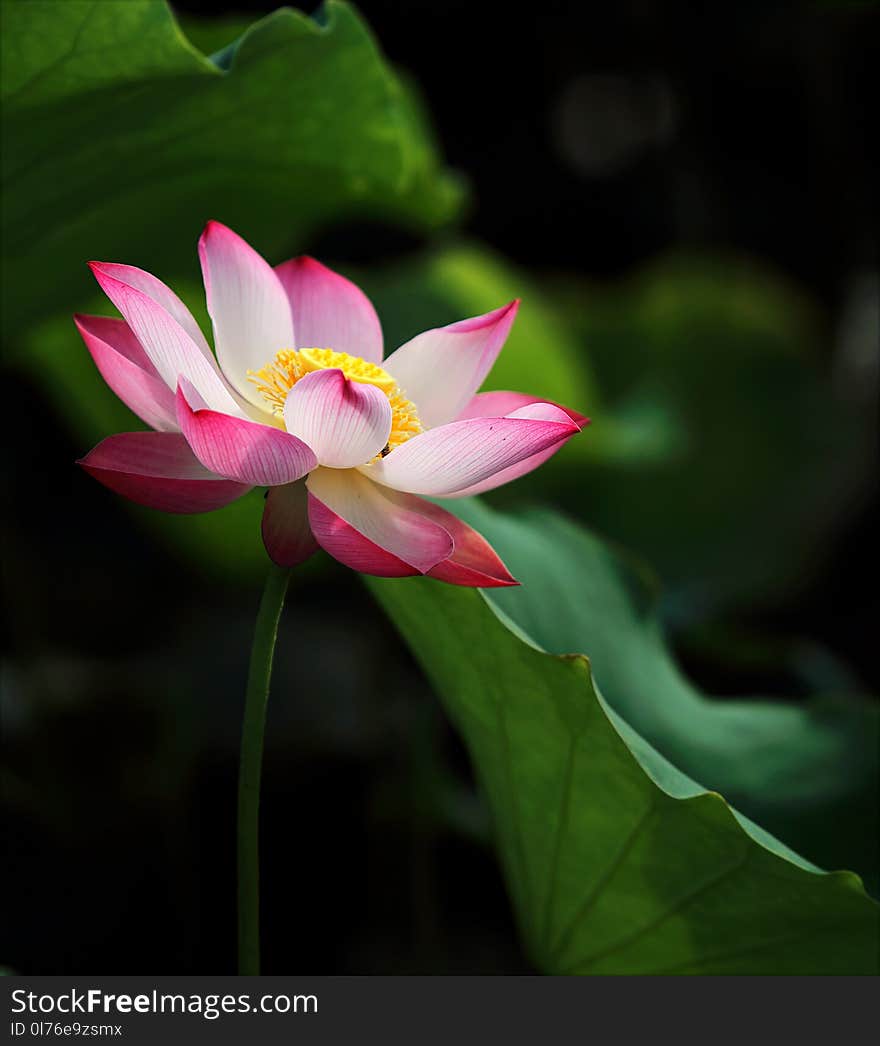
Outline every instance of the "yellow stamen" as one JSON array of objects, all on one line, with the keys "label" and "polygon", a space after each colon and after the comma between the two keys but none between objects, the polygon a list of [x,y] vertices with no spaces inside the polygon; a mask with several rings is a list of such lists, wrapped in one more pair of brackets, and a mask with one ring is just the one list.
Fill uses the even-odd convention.
[{"label": "yellow stamen", "polygon": [[271,412],[277,417],[281,418],[286,397],[290,389],[306,372],[298,352],[294,350],[285,349],[277,352],[271,363],[258,370],[247,370],[248,380],[253,383],[268,405]]},{"label": "yellow stamen", "polygon": [[387,395],[392,411],[392,425],[388,443],[382,452],[383,456],[423,430],[415,405],[408,400],[391,375],[380,367],[361,358],[327,348],[306,348],[298,350],[285,349],[278,352],[267,366],[255,371],[247,370],[248,380],[253,383],[275,417],[283,421],[283,408],[288,392],[305,374],[322,369],[337,368],[350,380],[375,386]]},{"label": "yellow stamen", "polygon": [[376,386],[389,395],[397,387],[394,378],[377,365],[351,355],[326,348],[305,348],[299,350],[300,361],[306,371],[334,368],[342,370],[346,377],[357,382]]}]

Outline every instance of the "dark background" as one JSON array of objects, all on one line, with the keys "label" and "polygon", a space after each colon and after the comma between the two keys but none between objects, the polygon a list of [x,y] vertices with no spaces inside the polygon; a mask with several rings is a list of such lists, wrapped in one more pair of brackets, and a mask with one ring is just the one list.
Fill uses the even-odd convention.
[{"label": "dark background", "polygon": [[[525,267],[613,281],[670,247],[709,247],[754,255],[785,273],[819,303],[829,361],[859,278],[876,310],[876,114],[870,108],[877,57],[877,16],[864,4],[661,5],[644,2],[517,5],[365,2],[359,5],[388,55],[420,82],[448,161],[471,178],[475,201],[466,228]],[[8,856],[6,963],[24,973],[230,972],[234,965],[234,799],[240,704],[259,578],[251,589],[196,574],[133,527],[125,507],[69,464],[83,451],[39,410],[39,390],[26,388],[13,402],[12,502],[26,509],[7,524],[4,712]],[[502,883],[485,837],[485,813],[471,793],[466,759],[407,652],[353,575],[332,569],[296,580],[283,621],[275,688],[287,698],[271,705],[264,789],[264,966],[267,973],[518,972],[524,969]],[[874,653],[877,603],[871,563],[878,514],[876,489],[862,493],[810,581],[768,605],[738,607],[722,624],[775,637],[802,637],[835,651],[865,688],[880,688]],[[784,668],[720,658],[686,632],[675,637],[687,669],[705,688],[721,693],[797,691]],[[361,265],[403,257],[418,244],[397,231],[347,226],[311,245],[311,253]],[[277,5],[244,1],[231,5],[180,0],[175,9],[188,14],[265,13]]]}]

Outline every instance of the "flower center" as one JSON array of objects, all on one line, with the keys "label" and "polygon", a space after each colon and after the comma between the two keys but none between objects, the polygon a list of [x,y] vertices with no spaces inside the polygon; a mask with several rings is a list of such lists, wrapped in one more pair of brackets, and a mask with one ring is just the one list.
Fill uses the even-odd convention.
[{"label": "flower center", "polygon": [[392,410],[392,425],[388,443],[381,453],[385,455],[423,430],[415,405],[405,397],[393,377],[380,367],[361,358],[326,348],[304,348],[299,350],[285,349],[278,352],[267,366],[256,371],[247,370],[248,380],[253,383],[275,417],[283,420],[283,410],[288,391],[306,374],[317,370],[333,368],[341,370],[348,379],[377,387],[387,396]]}]

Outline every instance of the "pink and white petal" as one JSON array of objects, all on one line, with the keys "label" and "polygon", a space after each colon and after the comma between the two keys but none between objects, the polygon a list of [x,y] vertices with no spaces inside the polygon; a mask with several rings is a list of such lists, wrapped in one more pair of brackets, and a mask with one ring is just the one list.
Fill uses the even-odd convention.
[{"label": "pink and white petal", "polygon": [[103,263],[91,262],[90,267],[100,286],[121,313],[155,367],[162,380],[172,391],[176,389],[179,376],[183,375],[192,383],[202,397],[212,408],[237,415],[241,413],[212,358],[208,358],[177,320],[147,293],[124,280],[118,270],[128,267],[107,266]]},{"label": "pink and white petal", "polygon": [[304,480],[270,488],[267,495],[262,520],[261,529],[264,545],[271,559],[279,566],[288,567],[296,566],[310,557],[319,547],[312,533],[308,517],[308,494]]},{"label": "pink and white petal", "polygon": [[265,404],[247,376],[247,371],[265,367],[279,350],[295,348],[292,313],[286,292],[274,270],[245,240],[221,223],[210,220],[199,241],[199,252],[206,291],[208,310],[212,320],[216,352],[222,370],[233,386],[254,405],[264,408]]},{"label": "pink and white petal", "polygon": [[100,263],[102,271],[108,275],[146,294],[169,313],[186,332],[214,366],[213,354],[203,333],[187,307],[169,287],[151,273],[133,266],[116,263]]},{"label": "pink and white petal", "polygon": [[379,364],[383,356],[383,338],[380,322],[371,301],[356,284],[308,256],[300,256],[277,266],[275,270],[288,296],[293,316],[297,348],[330,348]]},{"label": "pink and white petal", "polygon": [[496,390],[479,393],[473,397],[455,420],[468,420],[474,418],[507,416],[521,408],[537,404],[547,403],[561,410],[581,429],[590,423],[590,419],[581,413],[545,398],[517,392]]},{"label": "pink and white petal", "polygon": [[165,432],[133,432],[117,434],[106,438],[77,463],[87,472],[108,488],[141,505],[172,513],[194,513],[210,511],[230,503],[250,491],[248,485],[218,478],[198,463],[182,434]]},{"label": "pink and white petal", "polygon": [[416,405],[423,424],[430,429],[454,420],[466,406],[482,384],[492,367],[509,333],[520,302],[516,300],[490,313],[422,333],[400,347],[382,365],[396,380],[408,398]]},{"label": "pink and white petal", "polygon": [[308,499],[309,519],[313,532],[321,536],[320,545],[332,556],[344,565],[361,573],[382,577],[407,577],[421,575],[420,571],[370,540],[309,493]]},{"label": "pink and white petal", "polygon": [[428,576],[448,583],[470,587],[510,587],[518,584],[487,540],[480,534],[457,517],[439,506],[415,497],[409,497],[411,506],[441,525],[451,533],[455,546],[451,556],[428,571]]},{"label": "pink and white petal", "polygon": [[[567,417],[581,430],[589,424],[590,419],[575,411],[547,401],[543,401],[518,393],[490,392],[476,396],[463,414],[472,417],[493,416],[479,413],[484,410],[488,412],[505,407],[511,409],[506,417],[523,417],[564,422]],[[455,497],[473,496],[509,483],[539,467],[562,448],[571,436],[502,470],[479,482],[461,489],[448,496]],[[515,405],[518,399],[522,402],[520,406]]]},{"label": "pink and white petal", "polygon": [[[310,494],[309,516],[313,532],[320,545],[335,558],[358,570],[368,573],[401,568],[386,557],[377,557],[374,551],[357,539],[358,534],[383,551],[419,573],[426,573],[451,555],[454,545],[453,537],[444,526],[409,507],[406,499],[373,484],[357,470],[338,470],[321,468],[312,473],[306,482]],[[380,576],[402,576],[399,572]]]},{"label": "pink and white petal", "polygon": [[[439,524],[453,537],[453,550],[450,556],[426,571],[428,576],[448,583],[471,587],[505,587],[518,584],[486,540],[456,517],[437,506],[413,496],[397,494],[395,501],[418,515]],[[309,494],[309,511],[313,526],[322,537],[322,544],[339,561],[360,572],[383,577],[404,577],[418,575],[421,571],[368,538],[316,498]]]},{"label": "pink and white petal", "polygon": [[560,420],[545,420],[522,417],[482,418],[453,422],[414,437],[380,460],[362,468],[363,473],[377,482],[401,491],[432,496],[449,496],[477,484],[514,465],[563,441],[580,430],[563,412],[559,410]]},{"label": "pink and white petal", "polygon": [[308,373],[293,386],[287,396],[283,413],[287,431],[303,440],[314,450],[320,464],[331,468],[346,469],[365,464],[381,452],[386,445],[391,431],[392,413],[387,396],[377,387],[349,380],[340,369],[331,368]]},{"label": "pink and white petal", "polygon": [[194,454],[205,467],[218,475],[254,486],[272,486],[289,483],[299,479],[317,465],[317,459],[311,449],[298,438],[275,427],[228,415],[208,408],[201,402],[196,391],[183,380],[178,388],[176,400],[178,423]]},{"label": "pink and white petal", "polygon": [[74,321],[99,371],[109,387],[132,411],[152,428],[161,431],[178,431],[173,394],[157,375],[153,366],[124,320],[118,319],[76,315]]}]

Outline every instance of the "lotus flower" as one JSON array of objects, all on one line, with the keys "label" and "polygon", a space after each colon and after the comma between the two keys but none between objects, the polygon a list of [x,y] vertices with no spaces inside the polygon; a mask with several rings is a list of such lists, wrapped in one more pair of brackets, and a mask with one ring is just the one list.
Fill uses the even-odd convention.
[{"label": "lotus flower", "polygon": [[74,320],[102,376],[114,392],[155,431],[121,433],[105,439],[79,463],[104,485],[138,503],[173,513],[203,512],[226,505],[256,486],[268,488],[262,524],[263,541],[272,560],[285,567],[300,563],[320,547],[351,569],[380,576],[425,575],[458,585],[489,587],[516,583],[486,540],[454,515],[421,497],[454,498],[490,490],[538,467],[588,421],[573,411],[517,392],[478,392],[506,339],[518,307],[517,300],[487,314],[421,333],[383,360],[383,336],[376,312],[364,293],[350,281],[306,256],[273,268],[239,236],[220,223],[210,222],[198,243],[217,358],[182,300],[152,274],[128,265],[91,262],[95,278],[124,319],[77,315]]}]

